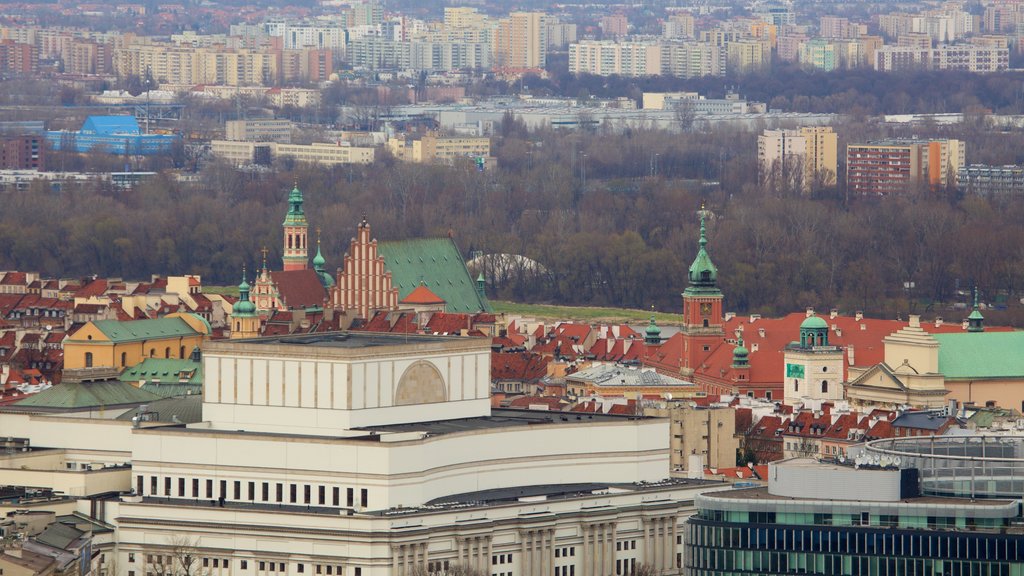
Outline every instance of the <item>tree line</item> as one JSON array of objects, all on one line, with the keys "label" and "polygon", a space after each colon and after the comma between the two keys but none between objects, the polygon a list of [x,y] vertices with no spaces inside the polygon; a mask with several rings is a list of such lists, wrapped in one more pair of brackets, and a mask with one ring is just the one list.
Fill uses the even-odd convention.
[{"label": "tree line", "polygon": [[[38,270],[52,276],[102,275],[144,280],[152,274],[200,273],[208,284],[237,284],[242,265],[258,266],[262,247],[270,248],[271,266],[280,266],[281,226],[288,191],[296,181],[304,193],[310,226],[322,229],[322,246],[330,268],[337,267],[362,215],[366,215],[378,240],[453,235],[464,253],[519,255],[500,272],[485,269],[490,297],[522,301],[679,310],[687,269],[697,249],[698,209],[703,202],[709,212],[709,246],[730,311],[781,314],[808,307],[858,310],[887,317],[921,311],[955,319],[960,312],[942,310],[969,300],[971,287],[979,286],[984,303],[1010,302],[1009,310],[992,312],[1014,323],[1024,272],[1024,202],[1019,198],[962,197],[954,190],[914,190],[899,198],[847,198],[840,184],[806,195],[770,193],[758,184],[755,133],[728,129],[688,135],[641,129],[625,133],[530,131],[510,119],[501,126],[491,148],[499,163],[480,172],[472,162],[427,166],[402,163],[382,153],[374,165],[326,168],[283,163],[266,172],[246,172],[218,163],[206,164],[194,178],[179,180],[166,171],[128,191],[100,182],[66,185],[60,194],[41,182],[22,192],[0,191],[0,269]],[[877,124],[839,127],[843,134],[885,134]],[[1004,160],[1024,149],[1020,136],[1006,135]],[[987,131],[959,133],[993,145]]]}]

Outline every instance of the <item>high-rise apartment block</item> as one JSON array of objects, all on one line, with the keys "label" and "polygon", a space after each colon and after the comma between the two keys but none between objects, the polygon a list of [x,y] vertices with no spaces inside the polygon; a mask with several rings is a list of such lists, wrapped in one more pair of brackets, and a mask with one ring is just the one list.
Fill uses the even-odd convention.
[{"label": "high-rise apartment block", "polygon": [[794,190],[804,193],[810,192],[815,186],[830,186],[835,184],[837,169],[837,136],[830,127],[805,127],[795,130],[784,129],[776,130],[767,130],[758,137],[758,157],[760,177],[762,184],[775,190]]},{"label": "high-rise apartment block", "polygon": [[546,66],[547,26],[547,14],[540,12],[512,12],[507,18],[500,20],[494,32],[494,64],[496,68],[521,70],[526,69],[542,69]]},{"label": "high-rise apartment block", "polygon": [[935,188],[955,184],[959,168],[964,165],[965,155],[964,143],[954,139],[942,140],[889,140],[860,144],[852,144],[847,147],[847,180],[849,192],[853,194],[882,195],[906,193],[920,186]]}]

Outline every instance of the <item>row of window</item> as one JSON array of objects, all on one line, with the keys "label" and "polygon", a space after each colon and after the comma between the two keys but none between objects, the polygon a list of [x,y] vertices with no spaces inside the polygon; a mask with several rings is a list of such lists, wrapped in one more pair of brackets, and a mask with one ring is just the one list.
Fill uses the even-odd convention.
[{"label": "row of window", "polygon": [[[147,492],[146,487],[145,476],[139,474],[136,478],[136,493],[143,496],[217,499],[250,502],[267,502],[301,504],[342,507],[341,488],[336,486],[330,487],[322,485],[298,484],[288,484],[286,497],[286,485],[282,483],[256,482],[231,481],[229,490],[229,481],[212,479],[161,477],[150,475]],[[356,488],[348,487],[345,491],[344,506],[350,508],[356,507]],[[364,488],[358,491],[358,505],[364,508],[368,506],[368,489]]]},{"label": "row of window", "polygon": [[[146,576],[171,576],[177,573],[179,568],[175,566],[172,556],[146,554]],[[258,572],[270,574],[287,574],[287,566],[285,562],[267,561],[256,561],[254,563]],[[336,576],[344,576],[345,570],[343,565],[323,564],[310,564],[311,571],[317,575]],[[216,568],[231,569],[231,559],[203,557],[201,563],[204,569]],[[306,574],[306,563],[297,563],[294,570],[299,574]],[[245,571],[249,570],[249,560],[239,560],[240,570]],[[132,564],[136,563],[136,553],[128,553],[128,562]],[[354,567],[353,572],[354,576],[361,576],[361,567]],[[128,576],[135,576],[135,570],[128,570]],[[444,561],[444,570],[448,569],[448,562]],[[190,570],[195,571],[195,567],[191,566]],[[208,573],[208,569],[201,572]]]}]

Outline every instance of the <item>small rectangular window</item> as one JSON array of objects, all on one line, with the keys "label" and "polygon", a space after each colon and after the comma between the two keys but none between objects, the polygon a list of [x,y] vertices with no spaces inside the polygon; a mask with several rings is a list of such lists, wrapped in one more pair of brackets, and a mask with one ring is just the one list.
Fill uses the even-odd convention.
[{"label": "small rectangular window", "polygon": [[206,498],[213,498],[213,479],[206,479]]},{"label": "small rectangular window", "polygon": [[306,504],[310,504],[311,502],[311,486],[309,485],[304,485],[304,498],[303,502]]},{"label": "small rectangular window", "polygon": [[340,487],[332,487],[332,506],[340,506]]},{"label": "small rectangular window", "polygon": [[301,563],[297,565],[297,569],[298,573],[304,573],[304,564]]},{"label": "small rectangular window", "polygon": [[294,484],[290,484],[289,494],[291,503],[297,503],[297,486]]},{"label": "small rectangular window", "polygon": [[192,482],[192,495],[195,499],[200,497],[199,479],[195,478]]},{"label": "small rectangular window", "polygon": [[364,507],[364,508],[368,506],[368,489],[363,488],[365,489],[361,489],[361,506]]},{"label": "small rectangular window", "polygon": [[350,508],[354,506],[354,489],[352,488],[347,488],[347,507],[351,507]]},{"label": "small rectangular window", "polygon": [[178,478],[178,497],[184,497],[186,488],[185,482],[185,478]]},{"label": "small rectangular window", "polygon": [[248,482],[248,498],[251,502],[255,500],[255,482]]},{"label": "small rectangular window", "polygon": [[241,560],[240,562],[240,566],[242,570],[246,570],[247,568],[247,560]]},{"label": "small rectangular window", "polygon": [[233,490],[235,500],[241,500],[241,481],[234,481]]}]

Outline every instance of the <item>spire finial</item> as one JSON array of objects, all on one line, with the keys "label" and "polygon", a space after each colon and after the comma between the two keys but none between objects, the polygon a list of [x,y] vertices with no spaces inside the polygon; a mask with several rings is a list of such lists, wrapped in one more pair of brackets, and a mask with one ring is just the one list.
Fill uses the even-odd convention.
[{"label": "spire finial", "polygon": [[317,239],[317,241],[318,249],[321,242],[321,228],[318,226],[316,229]]},{"label": "spire finial", "polygon": [[242,273],[243,277],[242,279],[244,284],[246,281],[246,266],[243,262],[242,269]]},{"label": "spire finial", "polygon": [[265,246],[261,249],[262,257],[262,269],[267,269],[267,255],[269,251],[267,247]]},{"label": "spire finial", "polygon": [[973,309],[975,310],[979,310],[979,294],[978,287],[974,285],[973,305]]},{"label": "spire finial", "polygon": [[702,249],[707,245],[706,230],[705,217],[702,210],[701,218],[700,223],[700,234],[699,245]]}]

